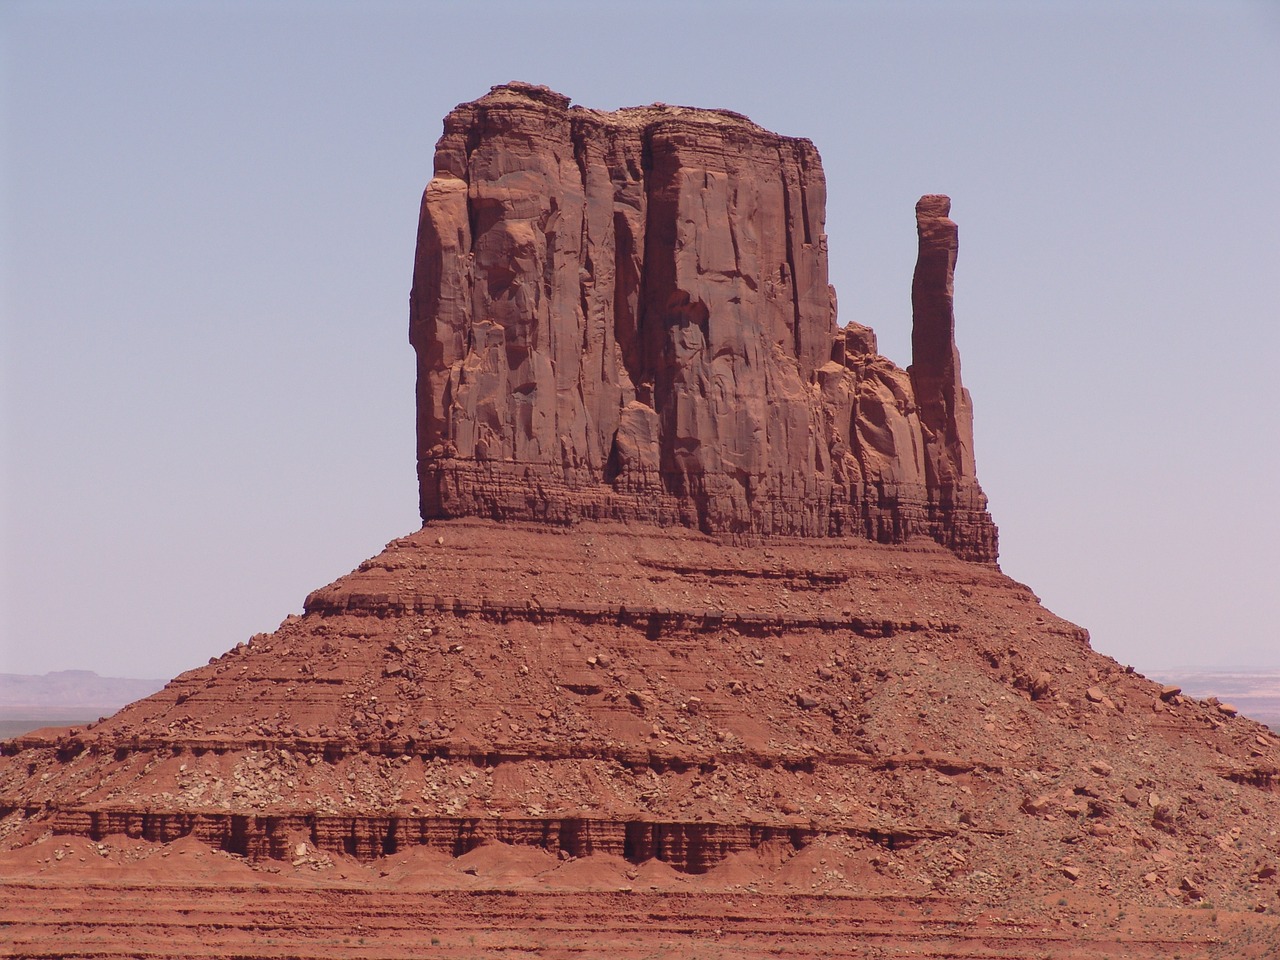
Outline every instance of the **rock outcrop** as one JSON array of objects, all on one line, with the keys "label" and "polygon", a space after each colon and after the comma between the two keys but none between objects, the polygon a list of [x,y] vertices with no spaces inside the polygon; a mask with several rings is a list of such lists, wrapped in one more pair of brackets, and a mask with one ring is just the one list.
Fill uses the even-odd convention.
[{"label": "rock outcrop", "polygon": [[828,280],[821,158],[810,141],[769,133],[737,113],[657,105],[606,113],[570,106],[567,98],[541,87],[509,83],[450,113],[436,151],[435,174],[423,196],[411,306],[410,337],[418,356],[418,470],[423,520],[468,516],[558,522],[616,519],[683,525],[718,534],[859,537],[888,543],[928,535],[968,560],[995,561],[998,539],[974,472],[969,398],[961,385],[951,306],[956,237],[945,197],[925,197],[917,208],[921,242],[914,291],[913,365],[907,373],[879,355],[870,329],[836,324],[836,299]]}]

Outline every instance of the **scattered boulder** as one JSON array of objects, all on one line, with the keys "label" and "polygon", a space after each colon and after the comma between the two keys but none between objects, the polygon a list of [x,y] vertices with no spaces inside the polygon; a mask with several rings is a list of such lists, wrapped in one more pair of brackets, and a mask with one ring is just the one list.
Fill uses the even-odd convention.
[{"label": "scattered boulder", "polygon": [[1177,804],[1168,800],[1161,800],[1153,807],[1152,820],[1153,825],[1159,829],[1171,833],[1175,831],[1179,809]]},{"label": "scattered boulder", "polygon": [[1043,815],[1051,808],[1053,801],[1051,797],[1044,795],[1032,798],[1030,797],[1024,798],[1021,807],[1024,812],[1037,816]]},{"label": "scattered boulder", "polygon": [[1029,691],[1033,700],[1039,700],[1047,697],[1051,694],[1053,680],[1052,675],[1046,671],[1040,671],[1032,677],[1030,682]]}]

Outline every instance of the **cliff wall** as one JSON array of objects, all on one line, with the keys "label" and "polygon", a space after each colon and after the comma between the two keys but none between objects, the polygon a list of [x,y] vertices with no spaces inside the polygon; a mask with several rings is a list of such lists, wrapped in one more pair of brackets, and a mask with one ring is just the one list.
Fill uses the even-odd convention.
[{"label": "cliff wall", "polygon": [[877,354],[875,336],[867,327],[837,325],[835,293],[828,283],[824,180],[819,155],[810,141],[778,136],[731,112],[656,105],[606,113],[570,106],[568,98],[541,87],[509,83],[449,114],[422,204],[411,302],[410,339],[417,352],[418,468],[422,519],[469,516],[564,523],[584,519],[640,520],[750,536],[855,536],[888,543],[928,535],[968,560],[995,561],[998,540],[974,471],[970,403],[961,381],[951,303],[956,234],[946,197],[924,197],[916,209],[922,246],[913,289],[913,365],[905,372]]}]

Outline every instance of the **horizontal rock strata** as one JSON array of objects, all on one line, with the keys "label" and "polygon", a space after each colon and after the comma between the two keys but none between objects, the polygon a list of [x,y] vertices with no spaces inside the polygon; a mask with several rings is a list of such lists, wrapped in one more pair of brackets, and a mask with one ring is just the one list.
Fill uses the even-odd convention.
[{"label": "horizontal rock strata", "polygon": [[760,824],[656,821],[642,818],[629,820],[577,818],[278,815],[82,810],[54,810],[49,823],[55,836],[81,836],[97,842],[116,835],[164,843],[189,835],[215,848],[254,859],[289,859],[300,838],[317,850],[371,860],[420,846],[458,857],[488,842],[539,848],[572,858],[602,854],[621,857],[634,863],[657,859],[683,872],[702,873],[734,854],[779,842],[798,850],[820,836],[844,836],[897,848],[954,835],[957,831],[907,827],[889,828],[826,825],[820,829],[807,822]]},{"label": "horizontal rock strata", "polygon": [[417,352],[418,467],[422,518],[473,516],[561,523],[608,519],[684,525],[712,533],[864,538],[888,543],[928,535],[967,559],[995,561],[998,541],[973,466],[971,416],[954,343],[951,289],[956,243],[945,197],[925,197],[917,211],[922,247],[914,288],[914,362],[908,374],[877,354],[874,334],[864,326],[837,327],[834,291],[828,286],[824,181],[819,154],[808,140],[777,136],[735,113],[658,105],[606,113],[583,109],[547,89],[511,83],[449,114],[422,205],[411,305],[410,338]]}]

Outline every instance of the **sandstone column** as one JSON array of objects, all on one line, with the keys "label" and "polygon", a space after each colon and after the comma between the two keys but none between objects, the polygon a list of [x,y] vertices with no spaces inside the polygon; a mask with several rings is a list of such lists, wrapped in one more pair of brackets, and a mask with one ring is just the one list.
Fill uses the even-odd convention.
[{"label": "sandstone column", "polygon": [[950,198],[944,195],[925,195],[916,204],[919,249],[912,287],[913,324],[912,333],[912,362],[909,371],[925,437],[927,482],[930,487],[947,487],[975,478],[971,401],[961,382],[960,359],[954,336],[953,279],[958,247],[958,226],[949,218]]}]

